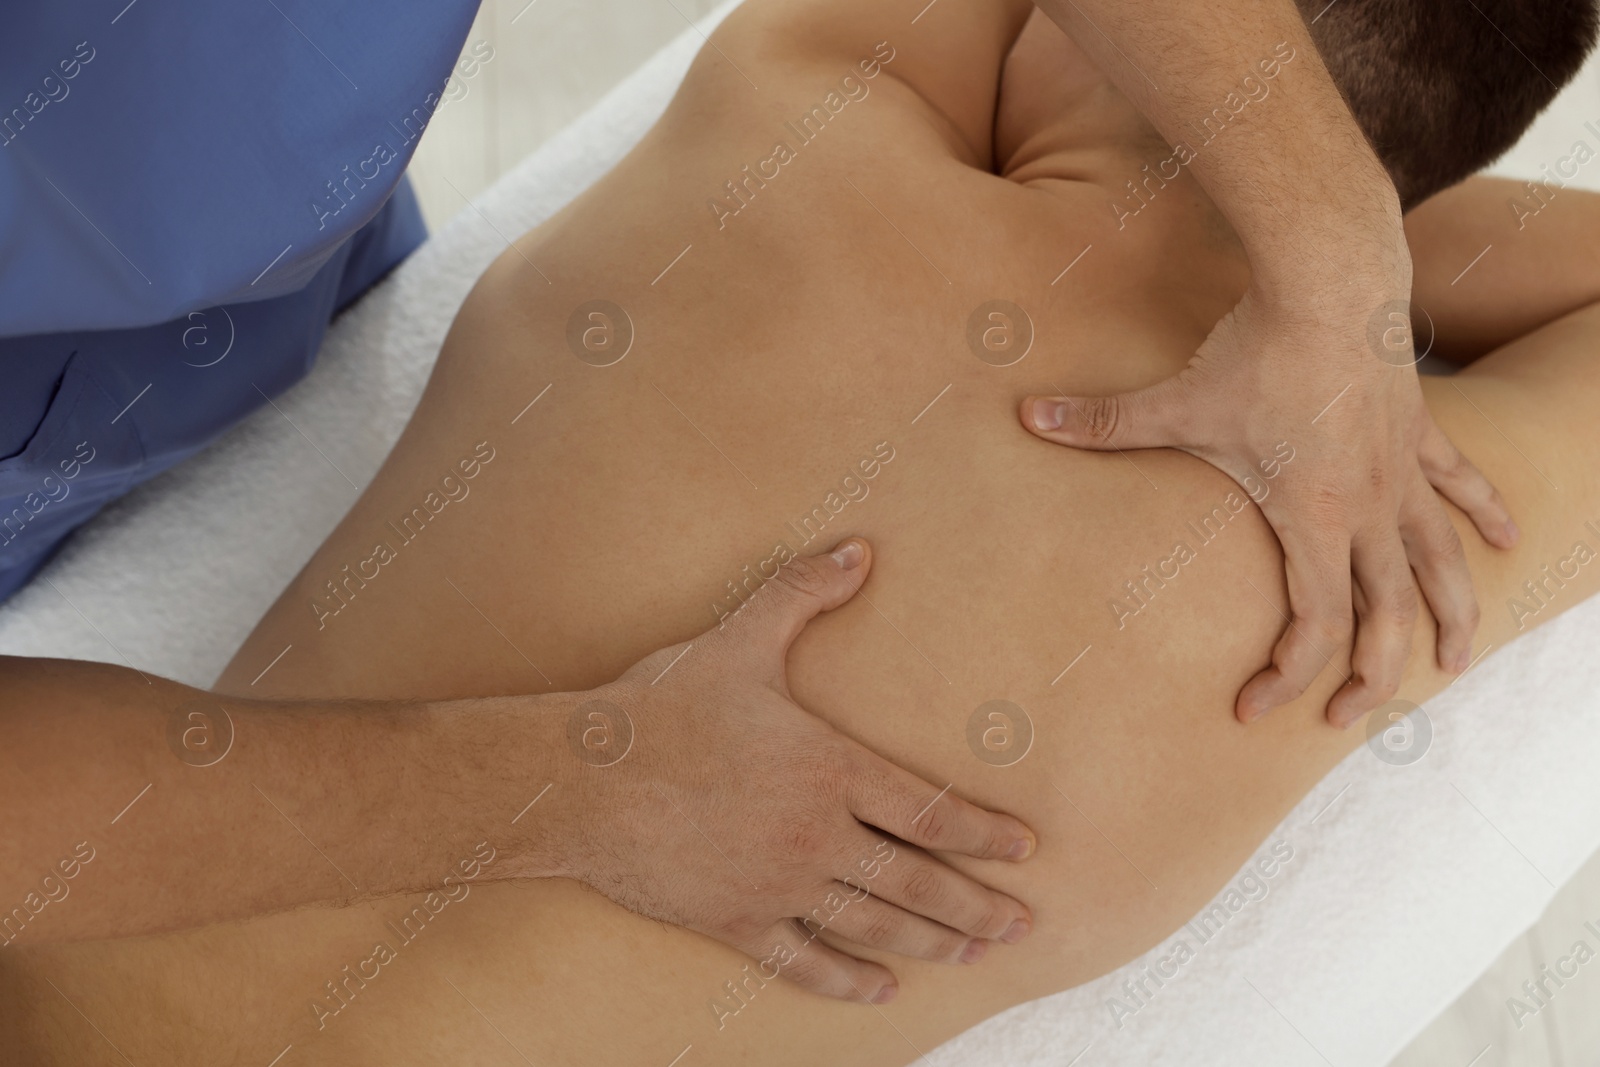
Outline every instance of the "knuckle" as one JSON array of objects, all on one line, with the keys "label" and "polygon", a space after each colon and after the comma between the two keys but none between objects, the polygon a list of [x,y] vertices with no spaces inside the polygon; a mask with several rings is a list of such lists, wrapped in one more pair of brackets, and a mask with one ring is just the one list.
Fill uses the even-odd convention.
[{"label": "knuckle", "polygon": [[1473,494],[1476,500],[1468,500],[1461,504],[1463,510],[1468,511],[1475,522],[1482,523],[1488,522],[1505,523],[1511,519],[1511,511],[1499,491],[1486,483],[1484,492]]},{"label": "knuckle", "polygon": [[1312,678],[1307,676],[1307,672],[1298,672],[1280,669],[1283,687],[1276,695],[1280,702],[1287,702],[1297,699],[1303,695],[1309,687]]},{"label": "knuckle", "polygon": [[778,832],[778,843],[785,853],[794,859],[807,862],[814,862],[828,857],[833,831],[823,820],[813,816],[799,816],[786,821]]},{"label": "knuckle", "polygon": [[983,858],[1002,857],[1020,833],[1012,831],[1002,817],[990,817],[977,824],[972,832],[974,855]]},{"label": "knuckle", "polygon": [[1381,700],[1387,700],[1398,691],[1404,662],[1403,658],[1388,654],[1385,650],[1370,645],[1359,653],[1353,666],[1356,675],[1364,686]]},{"label": "knuckle", "polygon": [[1360,679],[1378,700],[1385,701],[1391,698],[1398,692],[1400,681],[1400,671],[1393,665],[1386,662],[1362,666]]},{"label": "knuckle", "polygon": [[1319,651],[1330,646],[1338,646],[1349,640],[1353,632],[1353,616],[1347,612],[1320,613],[1305,619],[1296,621],[1296,625],[1313,647],[1310,651]]},{"label": "knuckle", "polygon": [[814,946],[806,945],[784,966],[782,974],[804,987],[819,991],[825,988],[828,983],[829,974],[819,952],[815,951]]},{"label": "knuckle", "polygon": [[913,908],[922,911],[939,907],[948,897],[945,881],[938,868],[930,864],[922,864],[914,867],[906,877],[903,887],[903,892],[906,900]]},{"label": "knuckle", "polygon": [[872,913],[860,930],[860,940],[865,944],[877,947],[887,945],[894,941],[903,924],[897,915],[891,910],[885,908]]},{"label": "knuckle", "polygon": [[1407,627],[1414,624],[1418,616],[1420,608],[1420,598],[1414,585],[1408,583],[1391,590],[1382,598],[1380,610],[1389,621]]},{"label": "knuckle", "polygon": [[1472,466],[1463,453],[1446,438],[1440,434],[1426,436],[1419,451],[1419,461],[1426,470],[1448,479],[1457,479],[1471,474]]},{"label": "knuckle", "polygon": [[1011,905],[997,897],[993,897],[984,904],[979,927],[977,932],[986,937],[997,938],[1009,927],[1015,914]]},{"label": "knuckle", "polygon": [[1397,486],[1392,468],[1386,456],[1381,455],[1373,457],[1366,467],[1364,485],[1366,492],[1376,498],[1380,498],[1393,494]]},{"label": "knuckle", "polygon": [[1301,611],[1291,604],[1290,634],[1298,632],[1309,638],[1315,637],[1334,625],[1338,613],[1313,605]]},{"label": "knuckle", "polygon": [[1437,564],[1448,570],[1454,570],[1465,567],[1466,561],[1464,546],[1447,519],[1444,519],[1442,528],[1438,529],[1437,534],[1432,540],[1430,550]]},{"label": "knuckle", "polygon": [[1103,440],[1110,440],[1115,436],[1120,426],[1122,414],[1120,403],[1115,396],[1087,398],[1079,402],[1079,417],[1086,435],[1092,438]]},{"label": "knuckle", "polygon": [[770,926],[770,922],[749,913],[740,912],[728,916],[721,924],[721,931],[728,943],[737,946],[754,946],[746,950],[750,955],[759,956],[763,946],[756,945],[763,932]]},{"label": "knuckle", "polygon": [[936,846],[949,840],[952,835],[952,819],[945,811],[941,810],[941,804],[936,803],[924,810],[917,820],[915,828],[930,845]]},{"label": "knuckle", "polygon": [[[863,776],[861,763],[837,745],[829,745],[804,762],[806,766],[803,777],[805,784],[804,796],[810,805],[813,818],[820,819],[825,816],[835,816],[850,806],[850,798],[854,793],[871,788],[870,776]],[[792,760],[792,766],[802,761]]]},{"label": "knuckle", "polygon": [[857,758],[835,737],[827,739],[815,756],[814,773],[819,784],[829,796],[835,795],[842,784],[851,780],[859,773],[860,769]]},{"label": "knuckle", "polygon": [[1303,488],[1300,509],[1306,517],[1310,528],[1333,528],[1342,529],[1346,524],[1345,520],[1352,510],[1352,493],[1336,479],[1320,480]]},{"label": "knuckle", "polygon": [[1344,641],[1353,638],[1355,623],[1353,602],[1346,602],[1336,611],[1331,613],[1327,621],[1328,632],[1336,641]]},{"label": "knuckle", "polygon": [[956,933],[938,935],[929,958],[954,962],[959,959],[971,939],[968,935]]},{"label": "knuckle", "polygon": [[818,597],[825,591],[829,583],[828,578],[820,567],[810,558],[800,557],[792,560],[780,567],[778,578],[783,587],[796,594],[806,597]]}]

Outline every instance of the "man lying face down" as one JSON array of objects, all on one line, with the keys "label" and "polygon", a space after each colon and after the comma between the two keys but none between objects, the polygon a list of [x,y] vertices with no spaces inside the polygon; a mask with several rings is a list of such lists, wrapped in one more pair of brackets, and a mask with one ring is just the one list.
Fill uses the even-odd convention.
[{"label": "man lying face down", "polygon": [[[329,743],[369,699],[414,701],[425,725],[394,719],[383,755],[335,746],[324,793],[285,812],[331,858],[361,847],[332,820],[357,795],[366,831],[391,819],[426,829],[350,877],[370,888],[437,840],[444,860],[397,894],[160,937],[9,949],[0,960],[0,1021],[35,1062],[85,1062],[95,1041],[47,983],[89,1003],[119,1045],[189,1062],[271,1057],[292,1042],[296,1062],[406,1063],[518,1053],[536,1062],[670,1062],[710,1064],[898,1064],[1007,1007],[1105,974],[1174,936],[1254,854],[1293,855],[1272,829],[1362,738],[1322,720],[1350,650],[1328,646],[1329,668],[1306,698],[1247,728],[1231,715],[1233,698],[1283,627],[1283,554],[1244,490],[1195,457],[1161,449],[1105,456],[1045,446],[1008,418],[1030,390],[1114,391],[1174,375],[1247,284],[1239,242],[1186,173],[1168,180],[1123,227],[1113,205],[1173,150],[1031,4],[944,0],[918,21],[890,2],[751,0],[718,29],[660,122],[612,172],[492,265],[459,312],[424,399],[380,475],[248,638],[215,693],[240,718],[265,699],[340,700]],[[1600,502],[1591,353],[1600,331],[1600,277],[1570,234],[1600,232],[1594,201],[1566,193],[1547,210],[1567,218],[1502,244],[1484,231],[1510,222],[1504,184],[1468,182],[1416,208],[1417,288],[1452,356],[1477,362],[1447,384],[1423,382],[1431,412],[1531,521],[1521,544],[1501,553],[1469,537],[1465,555],[1487,603],[1499,603],[1570,544]],[[658,715],[608,681],[622,675],[669,694],[732,655],[700,634],[796,631],[766,609],[790,594],[832,609],[757,669],[842,735],[1037,832],[1038,851],[1025,865],[949,857],[962,872],[1031,908],[1024,940],[965,931],[990,898],[930,889],[926,853],[884,831],[880,794],[852,793],[849,846],[830,851],[824,814],[787,823],[777,851],[830,867],[829,886],[760,888],[787,919],[754,922],[744,873],[763,844],[738,831],[740,811],[787,783],[829,777],[753,689],[747,715]],[[1414,203],[1510,143],[1552,87],[1492,50],[1453,6],[1416,14],[1417,50],[1459,32],[1461,76],[1406,65],[1416,52],[1382,42],[1329,60]],[[316,598],[447,470],[486,438],[494,450],[463,505],[442,512],[319,632]],[[1406,146],[1417,134],[1356,89],[1425,75],[1446,122],[1482,66],[1499,65],[1503,99],[1439,164]],[[609,763],[568,742],[571,717],[526,710],[532,663],[561,689],[595,686],[627,715],[629,745]],[[364,985],[344,975],[479,840],[496,850],[471,891]],[[813,554],[848,533],[871,543],[850,571],[864,596],[768,567],[715,609],[749,561]],[[234,788],[269,820],[243,839],[303,844],[251,790],[287,772],[241,742],[211,795],[220,811]],[[1193,150],[1225,151],[1234,127],[1293,91],[1311,50],[1267,39],[1239,80],[1278,64],[1270,89]],[[870,94],[839,109],[799,148],[786,126],[882,51]],[[1567,45],[1518,43],[1552,79],[1576,68],[1591,9],[1570,6]],[[705,208],[779,140],[796,151],[779,178],[744,184],[736,217]],[[655,894],[660,870],[692,870],[703,908],[669,925]],[[595,301],[636,340],[623,357],[600,361],[582,342]],[[833,510],[827,498],[864,456],[880,457],[870,493]],[[1449,680],[1420,655],[1400,683],[1404,699],[1425,701]],[[1545,495],[1488,423],[1517,426],[1518,448],[1564,491]],[[1297,473],[1294,440],[1261,442],[1278,486]],[[1352,28],[1379,8],[1343,0],[1314,25]],[[1581,571],[1537,623],[1596,591],[1600,576]],[[76,732],[74,753],[91,767],[116,765],[90,729]],[[1195,556],[1174,578],[1141,573],[1178,543]],[[1220,504],[1234,516],[1207,542],[1186,531]],[[449,702],[478,695],[500,702],[488,717],[450,715]],[[1498,248],[1456,287],[1459,246]],[[1491,611],[1481,641],[1501,648],[1518,630]],[[1131,583],[1143,609],[1121,627],[1112,605]],[[1527,264],[1560,262],[1562,287],[1530,279]]]}]

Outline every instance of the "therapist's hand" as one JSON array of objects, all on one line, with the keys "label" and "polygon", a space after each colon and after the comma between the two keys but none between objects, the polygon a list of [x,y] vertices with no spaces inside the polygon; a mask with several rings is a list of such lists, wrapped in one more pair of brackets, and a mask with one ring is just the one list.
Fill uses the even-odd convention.
[{"label": "therapist's hand", "polygon": [[[947,866],[925,848],[993,860],[1021,860],[1033,852],[1035,838],[1018,819],[981,810],[947,790],[896,767],[796,705],[787,687],[785,661],[788,648],[812,617],[848,602],[871,569],[870,547],[851,538],[830,554],[792,560],[719,628],[643,660],[617,681],[583,696],[624,710],[633,732],[626,754],[603,751],[576,781],[583,825],[560,835],[570,849],[563,870],[634,911],[703,932],[748,954],[767,981],[779,974],[826,996],[885,1003],[897,989],[890,970],[814,939],[802,919],[844,941],[927,960],[974,963],[992,940],[1018,941],[1032,926],[1028,908]],[[624,717],[602,710],[594,729],[611,730]]]},{"label": "therapist's hand", "polygon": [[[1213,331],[1181,374],[1145,389],[1110,397],[1028,397],[1019,412],[1026,427],[1048,440],[1086,449],[1179,448],[1211,463],[1237,481],[1257,501],[1285,551],[1291,617],[1267,667],[1244,685],[1235,712],[1246,723],[1299,696],[1336,657],[1354,629],[1353,674],[1327,705],[1328,720],[1345,727],[1395,695],[1410,649],[1420,589],[1439,624],[1436,656],[1441,669],[1458,673],[1468,665],[1479,613],[1459,540],[1434,489],[1464,511],[1488,543],[1509,549],[1518,535],[1500,495],[1434,424],[1421,398],[1404,301],[1410,290],[1410,259],[1405,253],[1384,277],[1367,286],[1322,285],[1321,289],[1254,283],[1241,302]],[[1295,299],[1269,297],[1298,289],[1308,295]]]},{"label": "therapist's hand", "polygon": [[[1507,547],[1516,537],[1505,508],[1479,473],[1455,450],[1423,410],[1408,340],[1381,354],[1368,343],[1369,328],[1411,297],[1412,266],[1401,223],[1401,193],[1317,52],[1319,32],[1337,49],[1350,43],[1334,25],[1290,0],[1224,0],[1202,5],[1179,0],[1036,0],[1171,145],[1194,137],[1193,116],[1210,114],[1247,70],[1278,81],[1272,99],[1189,159],[1184,169],[1230,224],[1251,270],[1249,295],[1220,323],[1179,377],[1124,396],[1043,405],[1023,404],[1022,421],[1054,441],[1089,448],[1178,447],[1207,460],[1248,488],[1281,443],[1296,455],[1259,502],[1285,551],[1291,613],[1268,668],[1246,683],[1235,710],[1246,722],[1297,696],[1344,652],[1339,646],[1354,630],[1353,677],[1328,704],[1329,721],[1345,726],[1395,692],[1409,649],[1420,587],[1441,626],[1436,650],[1441,667],[1458,671],[1467,660],[1478,614],[1460,544],[1430,486],[1464,509],[1489,543]],[[1257,62],[1270,49],[1281,64]]]}]

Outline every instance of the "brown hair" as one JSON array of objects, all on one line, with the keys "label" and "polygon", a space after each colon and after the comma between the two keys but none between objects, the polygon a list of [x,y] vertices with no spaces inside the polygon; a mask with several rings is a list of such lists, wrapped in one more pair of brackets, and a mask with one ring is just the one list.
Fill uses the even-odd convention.
[{"label": "brown hair", "polygon": [[1332,0],[1296,0],[1333,79],[1395,183],[1403,205],[1409,207],[1481,169],[1507,151],[1580,68],[1597,39],[1597,0]]}]

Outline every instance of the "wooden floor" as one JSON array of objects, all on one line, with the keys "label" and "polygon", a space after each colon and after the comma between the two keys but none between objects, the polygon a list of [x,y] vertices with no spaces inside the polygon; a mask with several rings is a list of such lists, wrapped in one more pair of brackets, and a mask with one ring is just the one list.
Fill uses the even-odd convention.
[{"label": "wooden floor", "polygon": [[[716,4],[716,0],[485,0],[462,55],[478,60],[470,78],[458,72],[418,149],[410,173],[431,229],[436,230],[499,176],[577,116],[637,66]],[[1584,968],[1537,1016],[1524,1019],[1519,1030],[1506,1005],[1507,997],[1525,997],[1520,986],[1585,938],[1598,950],[1600,942],[1583,928],[1586,920],[1600,926],[1600,859],[1599,855],[1565,888],[1540,923],[1508,948],[1496,964],[1397,1058],[1390,1067],[1588,1067],[1600,1063],[1600,962]],[[1567,153],[1584,120],[1600,118],[1600,64],[1591,61],[1579,86],[1514,153],[1520,177],[1538,177],[1538,165]],[[1577,183],[1600,190],[1600,167],[1594,170]]]}]

